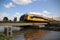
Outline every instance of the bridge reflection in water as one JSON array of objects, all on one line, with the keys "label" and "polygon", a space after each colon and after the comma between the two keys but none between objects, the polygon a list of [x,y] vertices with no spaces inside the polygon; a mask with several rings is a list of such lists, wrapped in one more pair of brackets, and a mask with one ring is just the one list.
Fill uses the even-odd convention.
[{"label": "bridge reflection in water", "polygon": [[13,36],[13,40],[60,40],[60,32],[58,31],[50,31],[46,30],[34,29],[23,29],[25,30],[21,30],[19,35],[15,35]]}]

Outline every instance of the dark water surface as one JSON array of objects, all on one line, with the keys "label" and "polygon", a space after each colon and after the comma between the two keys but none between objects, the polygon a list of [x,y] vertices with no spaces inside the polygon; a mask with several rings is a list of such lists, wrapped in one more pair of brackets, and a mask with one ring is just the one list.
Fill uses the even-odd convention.
[{"label": "dark water surface", "polygon": [[36,29],[32,30],[30,29],[29,31],[29,29],[24,32],[26,33],[23,32],[18,35],[15,35],[13,38],[13,40],[60,40],[60,31],[54,31],[42,30],[34,30]]},{"label": "dark water surface", "polygon": [[[15,35],[14,33],[13,37],[13,40],[60,40],[60,31],[58,31],[46,30],[34,29],[22,29],[24,30],[20,30],[17,32],[19,33]],[[2,31],[3,33],[4,28],[5,27],[1,28],[3,27],[0,27],[0,31]],[[16,28],[19,29],[20,29],[21,28]],[[14,30],[16,29],[15,27]],[[17,33],[16,31],[15,33]]]},{"label": "dark water surface", "polygon": [[34,40],[60,40],[60,32],[58,31],[50,31],[50,32],[46,34],[41,37],[35,38],[32,39]]}]

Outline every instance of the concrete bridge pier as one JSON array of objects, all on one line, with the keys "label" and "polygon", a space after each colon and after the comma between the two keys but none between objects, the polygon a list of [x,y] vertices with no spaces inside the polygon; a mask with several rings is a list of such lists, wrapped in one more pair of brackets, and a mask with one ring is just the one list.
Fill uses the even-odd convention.
[{"label": "concrete bridge pier", "polygon": [[10,26],[5,26],[4,30],[4,34],[8,36],[12,37],[12,27]]}]

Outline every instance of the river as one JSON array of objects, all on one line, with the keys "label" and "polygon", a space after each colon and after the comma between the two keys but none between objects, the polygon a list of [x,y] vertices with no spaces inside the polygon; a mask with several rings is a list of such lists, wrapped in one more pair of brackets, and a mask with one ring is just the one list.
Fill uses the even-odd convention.
[{"label": "river", "polygon": [[[13,40],[60,40],[60,31],[58,31],[46,30],[34,29],[25,29],[17,31],[21,33],[15,35],[14,33],[13,35]],[[0,31],[3,31],[4,28],[0,27]],[[13,28],[16,29],[20,29],[18,28]]]},{"label": "river", "polygon": [[13,40],[60,40],[60,31],[54,31],[46,30],[42,30],[38,29],[40,30],[36,29],[31,30],[33,29],[28,29],[24,31],[26,32],[25,33],[23,32],[20,33],[20,35],[15,35],[13,38]]}]

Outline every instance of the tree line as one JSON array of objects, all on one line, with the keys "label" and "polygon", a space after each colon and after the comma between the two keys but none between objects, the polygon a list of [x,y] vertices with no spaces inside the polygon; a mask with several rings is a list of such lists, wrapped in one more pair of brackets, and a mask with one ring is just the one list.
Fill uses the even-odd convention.
[{"label": "tree line", "polygon": [[[12,21],[13,20],[9,20],[8,17],[4,17],[3,20],[3,21],[8,22],[8,21]],[[17,21],[17,17],[14,17],[13,21],[16,22]],[[20,21],[20,20],[19,19],[19,21]]]}]

